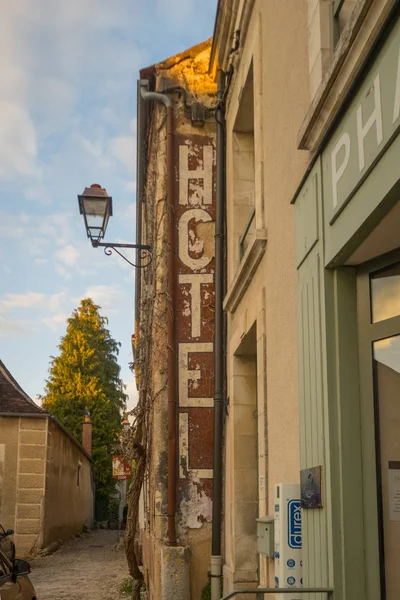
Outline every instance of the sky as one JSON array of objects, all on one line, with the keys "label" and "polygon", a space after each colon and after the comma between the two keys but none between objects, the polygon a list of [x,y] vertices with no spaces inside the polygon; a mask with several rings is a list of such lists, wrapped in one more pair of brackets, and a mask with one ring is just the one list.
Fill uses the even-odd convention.
[{"label": "sky", "polygon": [[58,355],[58,343],[66,328],[66,320],[83,297],[90,297],[102,307],[101,314],[108,318],[111,335],[121,344],[119,363],[129,399],[128,408],[133,408],[136,398],[136,386],[128,365],[132,360],[130,340],[133,332],[134,270],[117,256],[106,257],[101,249],[93,249],[86,237],[82,218],[79,214],[77,196],[93,183],[99,183],[113,198],[113,211],[105,241],[133,243],[135,234],[136,106],[136,83],[141,69],[212,37],[217,0],[30,0],[3,2],[0,27],[0,358],[25,391],[34,399],[43,393],[51,356]]}]

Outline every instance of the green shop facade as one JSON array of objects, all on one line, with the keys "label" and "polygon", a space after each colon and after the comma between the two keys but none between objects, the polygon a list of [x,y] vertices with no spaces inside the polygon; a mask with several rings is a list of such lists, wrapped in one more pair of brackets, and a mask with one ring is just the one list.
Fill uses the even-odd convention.
[{"label": "green shop facade", "polygon": [[322,507],[303,510],[303,583],[308,587],[333,586],[335,600],[400,600],[400,123],[400,23],[398,19],[388,26],[363,69],[359,80],[294,199],[296,230],[296,262],[298,278],[299,399],[300,413],[301,469],[321,467]]}]

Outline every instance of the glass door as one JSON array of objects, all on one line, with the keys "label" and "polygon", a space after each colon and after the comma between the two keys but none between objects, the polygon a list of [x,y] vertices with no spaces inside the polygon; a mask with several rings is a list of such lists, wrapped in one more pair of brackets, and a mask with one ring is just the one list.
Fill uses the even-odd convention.
[{"label": "glass door", "polygon": [[[363,454],[367,480],[373,469],[375,473],[375,515],[366,513],[366,527],[377,523],[376,549],[381,585],[381,600],[399,600],[400,596],[400,268],[399,253],[396,251],[363,267],[360,271],[358,285],[358,312],[360,349],[361,403],[362,422],[366,429],[363,433]],[[367,510],[372,508],[373,503],[366,499]],[[368,489],[364,489],[364,496],[368,493]],[[368,460],[375,465],[367,465]]]}]

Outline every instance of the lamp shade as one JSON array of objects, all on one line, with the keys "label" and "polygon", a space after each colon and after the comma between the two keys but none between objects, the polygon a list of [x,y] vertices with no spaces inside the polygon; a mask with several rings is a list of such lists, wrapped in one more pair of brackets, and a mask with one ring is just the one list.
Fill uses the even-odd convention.
[{"label": "lamp shade", "polygon": [[98,184],[94,184],[89,188],[86,187],[82,195],[78,195],[79,209],[84,218],[87,235],[92,241],[98,242],[104,238],[109,218],[112,214],[112,197],[108,196],[107,191]]}]

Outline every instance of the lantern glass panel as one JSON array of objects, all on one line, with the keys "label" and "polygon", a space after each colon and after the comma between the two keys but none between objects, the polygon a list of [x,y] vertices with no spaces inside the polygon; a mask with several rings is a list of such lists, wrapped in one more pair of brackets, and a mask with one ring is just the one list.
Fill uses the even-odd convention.
[{"label": "lantern glass panel", "polygon": [[83,199],[84,208],[84,212],[86,217],[88,228],[95,227],[101,228],[102,227],[107,210],[107,199],[99,198],[87,198],[87,197]]}]

